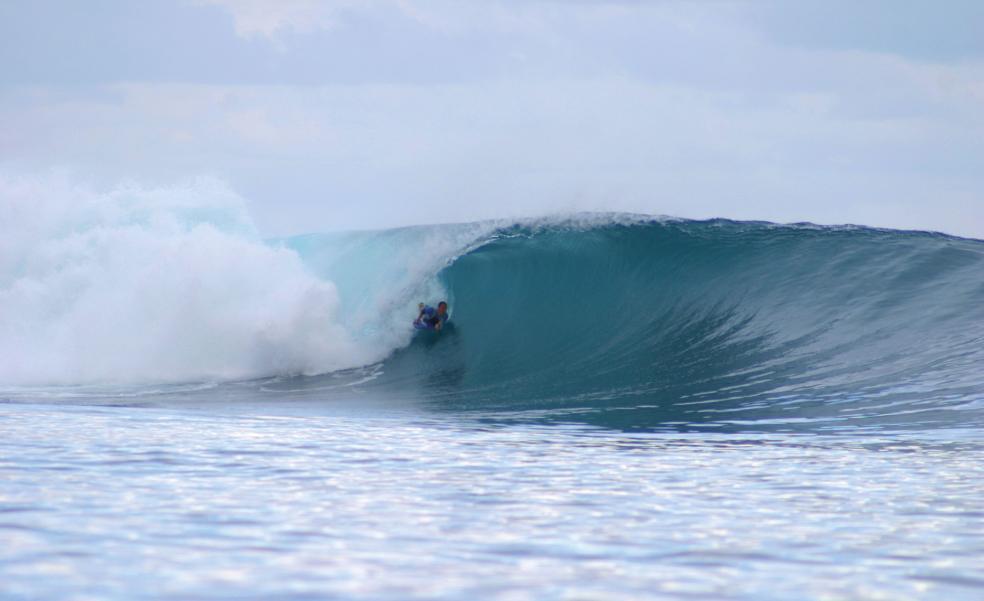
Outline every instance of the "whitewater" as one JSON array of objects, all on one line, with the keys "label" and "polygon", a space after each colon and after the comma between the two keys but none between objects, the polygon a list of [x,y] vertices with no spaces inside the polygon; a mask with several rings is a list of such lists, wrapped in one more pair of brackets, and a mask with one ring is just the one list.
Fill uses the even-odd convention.
[{"label": "whitewater", "polygon": [[[0,539],[0,598],[131,598],[748,599],[826,598],[975,599],[984,594],[984,369],[984,242],[932,232],[596,213],[346,232],[322,231],[275,239],[262,237],[242,198],[208,179],[173,188],[122,187],[98,194],[60,178],[39,180],[0,180]],[[437,335],[410,328],[418,303],[448,300],[452,326]]]}]

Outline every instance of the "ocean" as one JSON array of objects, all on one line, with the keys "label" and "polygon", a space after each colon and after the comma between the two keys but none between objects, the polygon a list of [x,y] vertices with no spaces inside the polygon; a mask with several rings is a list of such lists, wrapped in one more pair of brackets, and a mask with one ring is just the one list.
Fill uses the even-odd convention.
[{"label": "ocean", "polygon": [[[928,232],[598,214],[262,239],[237,205],[208,206],[125,194],[41,216],[25,211],[7,221],[0,273],[0,599],[981,599],[984,591],[984,242]],[[412,331],[418,301],[451,305],[450,327],[439,333]]]}]

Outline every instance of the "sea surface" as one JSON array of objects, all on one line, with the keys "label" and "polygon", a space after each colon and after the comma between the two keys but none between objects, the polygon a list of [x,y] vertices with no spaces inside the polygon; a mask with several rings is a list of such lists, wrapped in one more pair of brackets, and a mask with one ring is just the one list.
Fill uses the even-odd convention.
[{"label": "sea surface", "polygon": [[[924,232],[593,214],[532,221],[481,223],[259,240],[232,210],[148,212],[148,204],[124,198],[46,229],[42,246],[13,246],[0,263],[0,560],[1,599],[984,599],[984,242]],[[438,334],[410,329],[418,301],[450,303],[451,327]]]}]

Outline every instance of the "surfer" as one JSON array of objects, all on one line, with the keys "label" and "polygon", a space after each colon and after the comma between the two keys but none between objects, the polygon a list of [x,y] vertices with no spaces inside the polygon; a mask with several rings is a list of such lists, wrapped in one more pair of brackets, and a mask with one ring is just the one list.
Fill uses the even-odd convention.
[{"label": "surfer", "polygon": [[448,320],[448,305],[444,300],[438,303],[436,308],[419,303],[418,307],[419,311],[418,317],[413,322],[416,327],[437,330],[439,331]]}]

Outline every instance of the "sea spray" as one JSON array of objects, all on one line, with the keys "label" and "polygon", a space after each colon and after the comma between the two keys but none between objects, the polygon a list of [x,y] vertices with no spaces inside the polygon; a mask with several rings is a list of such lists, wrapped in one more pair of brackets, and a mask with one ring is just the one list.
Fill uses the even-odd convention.
[{"label": "sea spray", "polygon": [[0,293],[0,381],[7,385],[179,381],[239,378],[278,373],[316,373],[356,365],[378,358],[357,343],[339,322],[340,305],[335,285],[310,274],[294,251],[260,241],[240,199],[227,189],[211,181],[193,182],[181,187],[151,190],[130,185],[101,194],[61,181],[39,185],[26,180],[0,179],[0,198],[5,216],[0,231],[4,244]]}]

